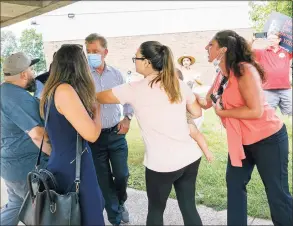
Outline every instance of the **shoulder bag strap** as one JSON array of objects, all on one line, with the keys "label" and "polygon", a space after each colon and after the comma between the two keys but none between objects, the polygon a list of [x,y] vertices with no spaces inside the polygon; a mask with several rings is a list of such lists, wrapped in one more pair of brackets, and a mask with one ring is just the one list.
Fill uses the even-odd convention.
[{"label": "shoulder bag strap", "polygon": [[76,150],[76,173],[75,177],[76,191],[78,194],[79,190],[79,186],[81,179],[80,181],[81,164],[81,159],[83,144],[83,140],[81,136],[77,133]]},{"label": "shoulder bag strap", "polygon": [[[49,115],[51,105],[52,101],[52,98],[50,98],[47,102],[47,107],[46,112],[44,125],[44,129],[46,129]],[[42,141],[40,146],[37,160],[35,167],[38,171],[39,164],[40,166],[40,161],[43,145],[44,142],[45,130],[42,138]]]}]

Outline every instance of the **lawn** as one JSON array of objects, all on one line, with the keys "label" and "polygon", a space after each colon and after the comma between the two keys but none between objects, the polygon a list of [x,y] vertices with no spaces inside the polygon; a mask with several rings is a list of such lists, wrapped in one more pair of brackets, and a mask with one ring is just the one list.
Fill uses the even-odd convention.
[{"label": "lawn", "polygon": [[[202,130],[207,140],[210,150],[214,153],[215,159],[213,163],[209,164],[204,157],[201,163],[197,183],[197,203],[199,203],[213,208],[217,210],[222,210],[226,209],[226,192],[225,175],[227,159],[227,149],[225,129],[221,125],[219,120],[212,109],[205,111],[205,119]],[[141,190],[145,190],[144,166],[142,164],[143,161],[144,147],[137,121],[133,119],[130,130],[127,136],[129,147],[129,164],[130,170],[129,187]],[[253,217],[264,218],[270,218],[269,210],[263,184],[256,168],[255,168],[250,182],[247,187],[248,195],[248,215]],[[292,195],[292,123],[288,117],[280,116],[285,123],[286,123],[289,136],[290,153],[289,162],[289,178],[291,193]],[[176,198],[174,191],[172,191],[171,196],[172,198]]]}]

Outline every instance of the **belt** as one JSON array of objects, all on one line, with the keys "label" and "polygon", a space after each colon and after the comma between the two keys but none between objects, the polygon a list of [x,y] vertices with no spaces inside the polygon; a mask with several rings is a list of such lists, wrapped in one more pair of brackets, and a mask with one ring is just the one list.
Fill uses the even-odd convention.
[{"label": "belt", "polygon": [[104,133],[110,133],[114,131],[118,132],[117,125],[114,126],[110,128],[105,128],[101,129],[101,132]]}]

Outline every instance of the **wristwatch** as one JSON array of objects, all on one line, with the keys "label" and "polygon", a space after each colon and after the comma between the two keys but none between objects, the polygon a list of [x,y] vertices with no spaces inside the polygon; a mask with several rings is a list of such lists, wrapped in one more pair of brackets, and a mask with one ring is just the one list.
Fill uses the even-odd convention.
[{"label": "wristwatch", "polygon": [[124,117],[127,117],[131,122],[132,116],[133,115],[127,115]]}]

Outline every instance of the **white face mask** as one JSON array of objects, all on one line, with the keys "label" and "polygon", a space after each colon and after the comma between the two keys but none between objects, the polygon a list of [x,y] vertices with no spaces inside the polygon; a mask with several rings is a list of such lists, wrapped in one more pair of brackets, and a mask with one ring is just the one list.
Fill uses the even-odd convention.
[{"label": "white face mask", "polygon": [[212,61],[213,66],[216,67],[220,64],[221,60],[216,58]]},{"label": "white face mask", "polygon": [[220,64],[222,59],[224,55],[223,53],[219,53],[219,54],[212,62],[213,65],[216,69],[216,73],[219,73],[221,70],[219,66],[219,64]]}]

